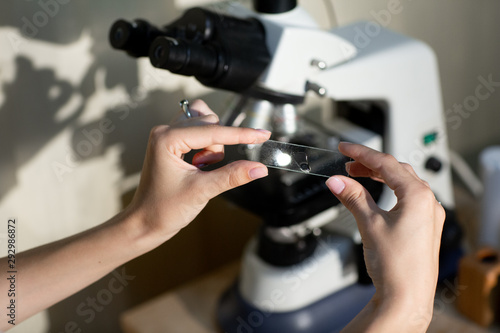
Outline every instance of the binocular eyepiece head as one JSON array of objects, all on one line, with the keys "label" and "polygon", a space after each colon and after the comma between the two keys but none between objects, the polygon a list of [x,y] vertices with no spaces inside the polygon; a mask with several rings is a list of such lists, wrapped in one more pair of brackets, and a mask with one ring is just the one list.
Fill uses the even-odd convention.
[{"label": "binocular eyepiece head", "polygon": [[181,17],[172,23],[161,28],[156,27],[144,20],[139,19],[131,22],[120,20],[116,21],[112,26],[109,33],[109,40],[113,48],[125,51],[132,57],[149,57],[153,66],[171,71],[173,73],[188,76],[195,76],[203,85],[237,92],[241,92],[250,88],[267,67],[270,61],[270,55],[267,47],[264,27],[257,19],[251,18],[247,19],[237,18],[216,13],[200,8],[194,8],[189,10]]}]

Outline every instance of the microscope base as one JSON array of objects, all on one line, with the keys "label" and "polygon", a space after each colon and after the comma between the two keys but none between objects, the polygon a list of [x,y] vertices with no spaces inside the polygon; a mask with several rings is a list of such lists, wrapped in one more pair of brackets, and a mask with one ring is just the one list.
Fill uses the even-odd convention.
[{"label": "microscope base", "polygon": [[245,301],[239,293],[237,283],[225,292],[220,299],[217,311],[217,319],[221,332],[228,333],[271,333],[278,332],[297,333],[301,332],[316,333],[329,333],[338,332],[352,320],[363,308],[369,301],[375,292],[373,285],[366,285],[354,284],[320,300],[304,308],[293,311],[275,313],[262,311],[254,307]]}]

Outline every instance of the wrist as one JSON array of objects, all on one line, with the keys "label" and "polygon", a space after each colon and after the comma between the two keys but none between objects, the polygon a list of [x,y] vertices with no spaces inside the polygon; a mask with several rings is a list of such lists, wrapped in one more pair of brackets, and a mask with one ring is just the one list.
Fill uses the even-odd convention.
[{"label": "wrist", "polygon": [[401,294],[390,297],[378,298],[377,294],[373,297],[371,301],[374,313],[373,332],[426,332],[432,318],[433,312],[433,300],[423,299],[418,295],[413,295],[409,294]]},{"label": "wrist", "polygon": [[126,238],[130,244],[129,249],[132,251],[131,256],[136,257],[148,252],[154,249],[175,235],[175,233],[168,233],[164,230],[157,230],[154,223],[148,222],[150,220],[147,215],[143,213],[140,209],[136,209],[131,206],[129,206],[115,217],[120,227],[120,231]]},{"label": "wrist", "polygon": [[377,292],[365,307],[342,331],[342,333],[368,332],[399,333],[415,333],[426,332],[432,318],[432,307],[425,306],[413,299],[405,297],[390,298],[390,297],[381,298]]}]

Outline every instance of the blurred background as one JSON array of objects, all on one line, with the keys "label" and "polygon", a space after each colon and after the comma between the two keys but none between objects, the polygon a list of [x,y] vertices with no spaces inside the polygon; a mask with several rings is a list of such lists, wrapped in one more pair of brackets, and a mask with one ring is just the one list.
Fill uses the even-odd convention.
[{"label": "blurred background", "polygon": [[[130,199],[138,180],[149,132],[154,125],[168,123],[178,109],[178,100],[203,98],[221,117],[231,101],[233,94],[205,88],[193,79],[175,76],[166,71],[152,68],[148,59],[136,60],[110,48],[107,36],[111,24],[117,19],[144,18],[157,25],[167,24],[188,8],[213,2],[197,0],[103,0],[92,2],[69,0],[2,0],[0,6],[0,217],[18,219],[18,246],[24,250],[68,236],[102,223],[122,209]],[[477,170],[478,155],[484,147],[500,143],[500,43],[498,39],[500,28],[500,2],[493,0],[396,1],[403,9],[397,14],[382,16],[395,0],[304,0],[300,2],[325,29],[361,20],[369,20],[428,43],[436,53],[440,70],[443,99],[450,146]],[[258,219],[221,199],[212,201],[196,221],[168,243],[116,270],[121,274],[125,271],[130,280],[121,293],[116,294],[92,316],[81,313],[103,288],[107,288],[112,274],[15,328],[11,332],[66,332],[68,322],[75,322],[83,332],[119,332],[119,316],[123,311],[209,271],[240,258],[243,246],[259,225]],[[490,95],[464,111],[463,107],[485,81],[499,82],[487,86]],[[91,136],[92,130],[105,127],[100,136]],[[4,240],[6,231],[0,230]]]}]

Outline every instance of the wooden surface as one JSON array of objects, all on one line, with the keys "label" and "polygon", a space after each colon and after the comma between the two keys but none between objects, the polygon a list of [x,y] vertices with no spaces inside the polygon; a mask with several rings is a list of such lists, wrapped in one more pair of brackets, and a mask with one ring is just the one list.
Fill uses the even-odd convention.
[{"label": "wooden surface", "polygon": [[[216,271],[204,277],[171,292],[165,293],[150,301],[124,313],[121,318],[121,325],[124,333],[163,333],[167,332],[184,333],[217,333],[215,321],[215,310],[218,299],[222,292],[233,282],[239,271],[239,264],[232,264]],[[434,316],[428,331],[430,333],[486,333],[491,331],[485,330],[463,318],[454,311],[453,304],[449,304],[445,309],[440,301],[435,303],[441,305],[435,309]]]},{"label": "wooden surface", "polygon": [[172,292],[164,294],[144,304],[130,310],[124,313],[121,318],[121,324],[122,328],[125,333],[163,333],[169,332],[182,333],[210,333],[217,332],[215,321],[215,311],[218,298],[225,289],[233,282],[239,271],[239,264],[235,263],[224,267],[209,275],[186,285]]}]

